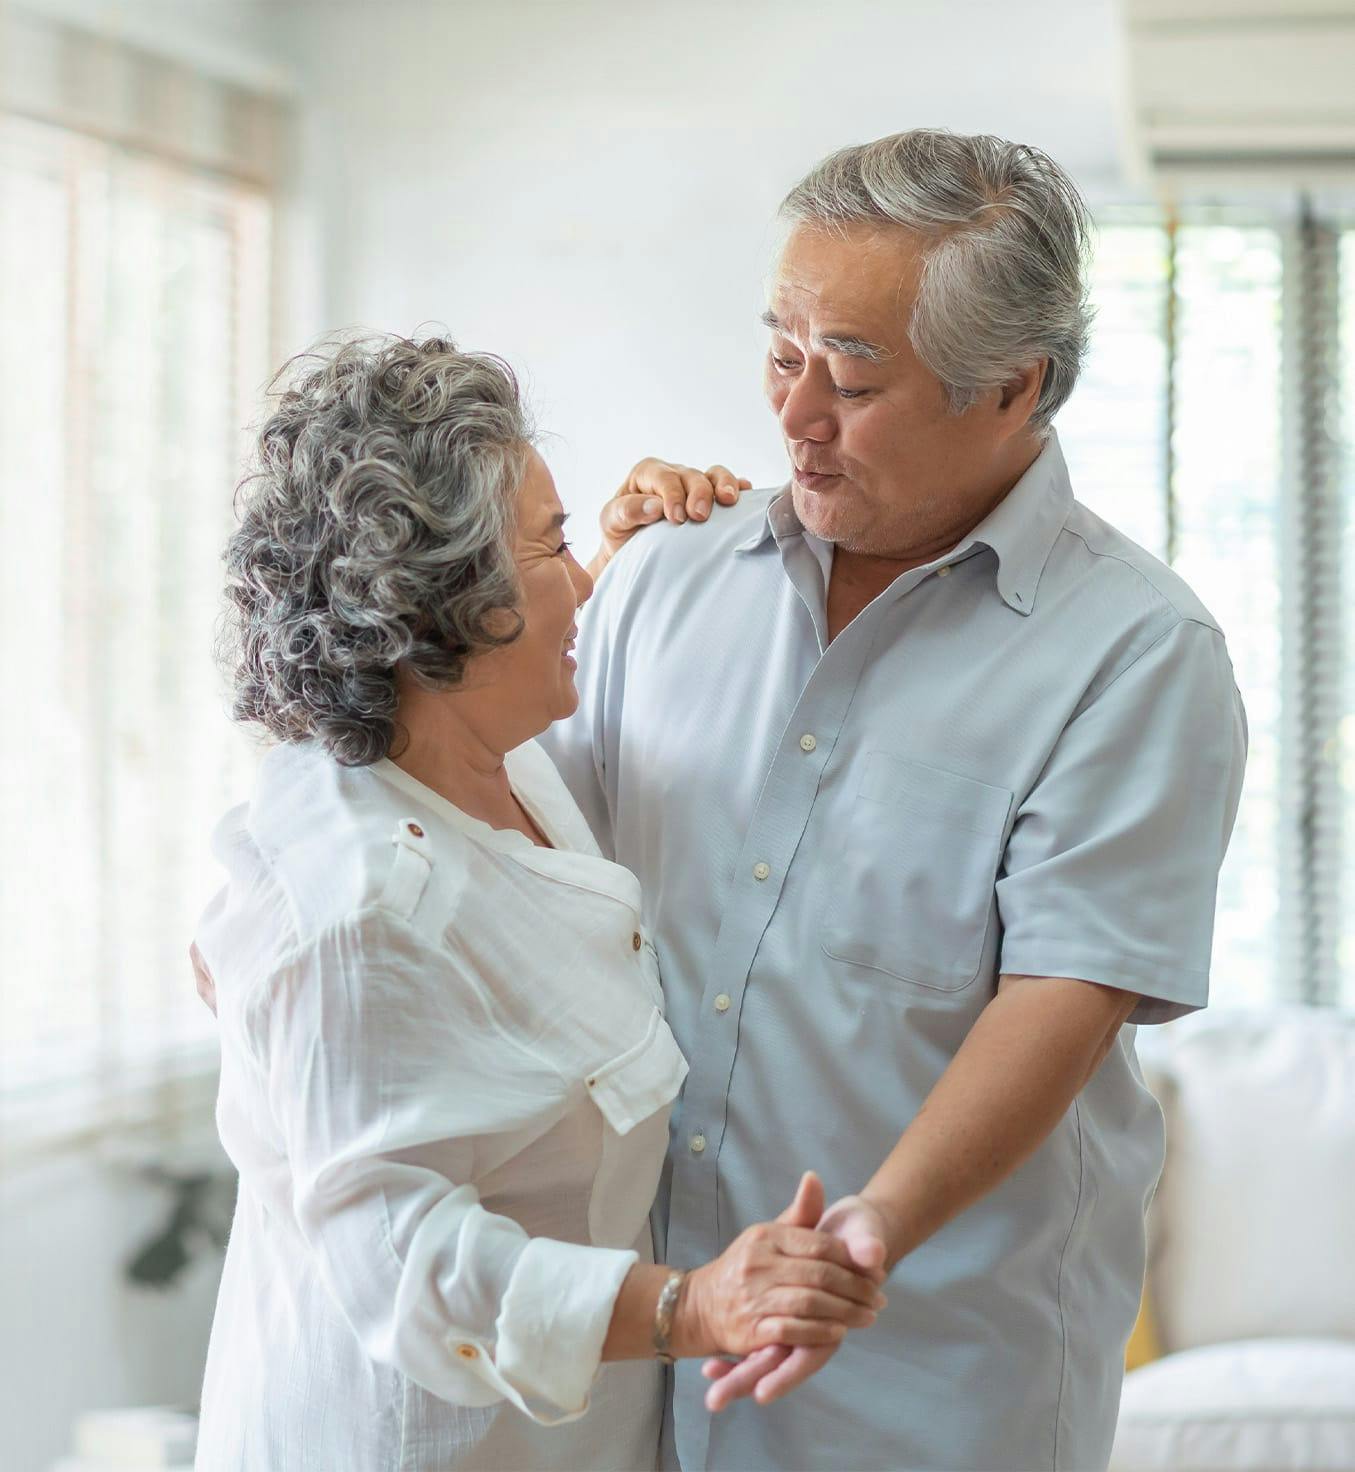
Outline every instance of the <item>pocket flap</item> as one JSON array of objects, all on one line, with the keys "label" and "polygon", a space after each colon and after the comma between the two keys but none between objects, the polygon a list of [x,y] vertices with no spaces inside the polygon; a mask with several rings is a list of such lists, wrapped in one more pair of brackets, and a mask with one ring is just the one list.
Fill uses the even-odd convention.
[{"label": "pocket flap", "polygon": [[938,820],[982,837],[1002,833],[1012,802],[1012,792],[966,776],[877,750],[868,755],[858,791],[860,797],[871,802],[895,805],[919,817]]},{"label": "pocket flap", "polygon": [[617,1134],[625,1135],[640,1122],[668,1104],[677,1096],[688,1071],[688,1064],[659,1009],[655,1007],[651,1013],[645,1035],[636,1045],[588,1075],[585,1084],[600,1110]]}]

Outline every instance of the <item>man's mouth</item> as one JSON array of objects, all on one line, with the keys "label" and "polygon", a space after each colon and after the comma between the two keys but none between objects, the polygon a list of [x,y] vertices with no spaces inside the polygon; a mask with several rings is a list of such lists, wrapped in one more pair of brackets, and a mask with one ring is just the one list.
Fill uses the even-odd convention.
[{"label": "man's mouth", "polygon": [[816,489],[840,478],[840,474],[832,471],[813,469],[796,465],[794,472],[794,477],[797,483],[808,489]]}]

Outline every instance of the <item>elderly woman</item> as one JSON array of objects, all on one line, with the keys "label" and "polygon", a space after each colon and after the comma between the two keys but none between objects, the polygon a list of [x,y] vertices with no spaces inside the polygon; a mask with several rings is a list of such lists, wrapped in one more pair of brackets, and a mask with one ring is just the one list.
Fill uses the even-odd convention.
[{"label": "elderly woman", "polygon": [[236,718],[261,725],[276,743],[262,761],[253,800],[224,817],[214,839],[230,880],[205,913],[195,943],[215,981],[223,1047],[218,1126],[241,1182],[206,1370],[198,1467],[208,1469],[642,1468],[654,1466],[662,1399],[661,1358],[747,1352],[769,1344],[826,1345],[872,1320],[881,1297],[835,1239],[791,1223],[818,1219],[811,1176],[784,1220],[745,1231],[718,1259],[683,1275],[654,1262],[648,1216],[686,1063],[666,1025],[656,963],[633,874],[604,859],[535,736],[575,709],[574,617],[593,587],[562,534],[565,516],[504,364],[436,339],[363,341],[302,360],[265,424],[228,559]]}]

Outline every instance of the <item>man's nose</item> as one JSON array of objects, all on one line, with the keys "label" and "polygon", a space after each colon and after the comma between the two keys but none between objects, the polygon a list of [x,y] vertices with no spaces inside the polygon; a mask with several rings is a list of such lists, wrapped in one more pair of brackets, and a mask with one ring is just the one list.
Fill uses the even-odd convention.
[{"label": "man's nose", "polygon": [[810,382],[807,375],[801,375],[799,379],[790,385],[779,411],[779,418],[783,433],[790,440],[830,441],[835,435],[836,426],[830,407],[830,402],[819,388]]},{"label": "man's nose", "polygon": [[590,599],[594,591],[594,581],[588,570],[579,563],[574,563],[573,577],[576,600],[576,607],[580,607]]}]

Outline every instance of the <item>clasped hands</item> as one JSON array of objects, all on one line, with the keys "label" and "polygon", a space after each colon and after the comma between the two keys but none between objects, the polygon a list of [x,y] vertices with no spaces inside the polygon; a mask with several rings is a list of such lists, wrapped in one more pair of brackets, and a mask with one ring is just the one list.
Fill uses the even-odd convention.
[{"label": "clasped hands", "polygon": [[[751,1396],[763,1406],[784,1396],[823,1367],[833,1357],[846,1331],[829,1343],[798,1345],[774,1344],[758,1348],[741,1359],[713,1358],[705,1360],[701,1372],[712,1383],[705,1396],[707,1409],[716,1414],[741,1397]],[[843,1197],[826,1210],[823,1184],[813,1172],[805,1174],[791,1206],[777,1218],[778,1223],[813,1229],[840,1239],[855,1269],[878,1285],[885,1279],[890,1227],[880,1207],[858,1195]]]}]

